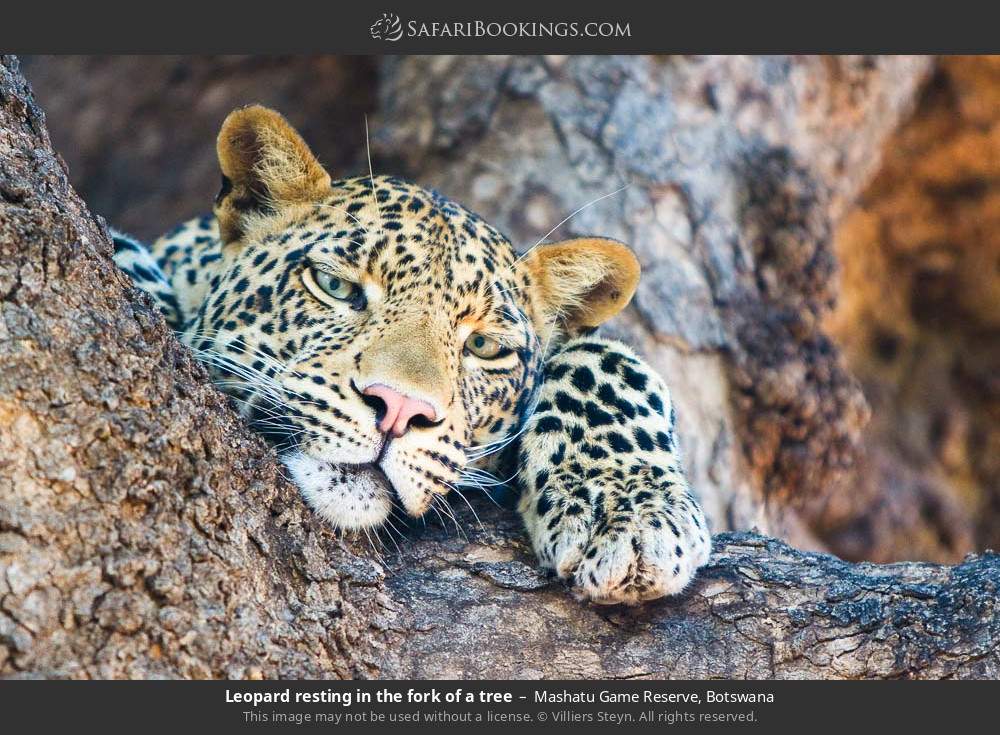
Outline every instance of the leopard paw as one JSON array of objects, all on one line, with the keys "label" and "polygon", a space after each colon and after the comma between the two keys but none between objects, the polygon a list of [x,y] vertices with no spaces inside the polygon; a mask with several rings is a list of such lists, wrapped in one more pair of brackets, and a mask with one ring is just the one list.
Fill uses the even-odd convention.
[{"label": "leopard paw", "polygon": [[634,604],[682,592],[708,558],[711,548],[710,535],[701,509],[687,489],[675,483],[658,484],[643,472],[630,481],[616,483],[613,479],[597,483],[593,495],[581,489],[570,493],[564,485],[554,497],[544,494],[522,500],[521,510],[541,564],[572,585],[576,596],[600,604]]},{"label": "leopard paw", "polygon": [[543,494],[540,500],[522,497],[520,509],[537,556],[543,568],[554,571],[561,580],[571,579],[581,561],[590,541],[594,515],[589,505],[577,499],[569,502],[562,498],[551,501]]},{"label": "leopard paw", "polygon": [[635,605],[650,600],[681,593],[693,579],[699,567],[707,561],[710,550],[710,542],[706,533],[687,536],[675,533],[664,523],[645,523],[633,528],[594,534],[573,575],[574,592],[579,598],[606,605],[618,604]]}]

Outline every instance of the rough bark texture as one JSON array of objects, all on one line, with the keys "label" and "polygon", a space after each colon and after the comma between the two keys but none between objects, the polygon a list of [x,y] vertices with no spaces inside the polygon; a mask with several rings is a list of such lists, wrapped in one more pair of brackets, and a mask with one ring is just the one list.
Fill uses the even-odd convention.
[{"label": "rough bark texture", "polygon": [[512,515],[475,500],[482,527],[457,506],[465,536],[434,525],[411,528],[383,563],[362,544],[337,539],[311,516],[282,477],[269,449],[247,431],[148,303],[112,265],[106,233],[69,185],[65,168],[51,147],[43,117],[13,59],[2,58],[0,73],[0,674],[91,677],[612,676],[994,677],[1000,675],[1000,617],[996,613],[1000,558],[989,553],[952,568],[923,564],[853,565],[751,534],[720,534],[711,563],[687,595],[632,611],[578,605],[561,586],[538,574]]},{"label": "rough bark texture", "polygon": [[840,552],[854,558],[882,560],[905,557],[951,562],[976,549],[1000,548],[1000,198],[1000,60],[996,57],[959,57],[941,59],[913,117],[889,140],[882,169],[838,231],[836,247],[844,272],[843,297],[828,324],[873,407],[873,420],[864,433],[869,454],[856,473],[855,491],[830,504],[819,526],[824,536]]}]

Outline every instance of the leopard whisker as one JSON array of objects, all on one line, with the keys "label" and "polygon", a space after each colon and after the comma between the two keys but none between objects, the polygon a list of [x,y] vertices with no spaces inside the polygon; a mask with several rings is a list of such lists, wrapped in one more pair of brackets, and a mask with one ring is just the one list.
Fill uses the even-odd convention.
[{"label": "leopard whisker", "polygon": [[[300,403],[319,407],[321,404],[302,393],[280,383],[272,377],[253,368],[212,350],[203,350],[199,348],[191,348],[196,352],[196,356],[202,361],[223,369],[245,379],[248,383],[269,393],[276,403],[283,404],[286,398],[290,396]],[[213,383],[218,384],[225,382],[213,379]]]},{"label": "leopard whisker", "polygon": [[[387,533],[387,537],[394,547],[398,556],[401,558],[403,555],[402,550],[392,535],[391,531],[394,530],[399,534],[402,539],[402,534],[391,525],[391,521],[387,517],[382,527],[386,529]],[[375,532],[377,537],[382,538],[379,534],[379,528]]]},{"label": "leopard whisker", "polygon": [[220,368],[246,379],[251,382],[258,382],[263,386],[277,390],[281,388],[280,384],[272,377],[256,369],[234,360],[214,350],[207,350],[199,348],[191,348],[197,358],[215,367]]},{"label": "leopard whisker", "polygon": [[378,200],[374,178],[371,155],[368,119],[366,114],[364,119],[365,123],[366,150],[371,186],[371,196],[374,208],[379,219],[379,235],[384,234],[384,224],[381,211],[381,206]]},{"label": "leopard whisker", "polygon": [[[219,380],[212,383],[217,387],[223,389],[235,389],[244,392],[248,395],[258,397],[269,402],[270,408],[279,408],[283,406],[282,402],[272,395],[253,383],[239,380]],[[232,397],[235,397],[232,392],[224,391]]]},{"label": "leopard whisker", "polygon": [[[238,338],[228,343],[227,347],[237,346],[241,351],[236,354],[249,354],[274,367],[279,373],[283,373],[289,367],[274,356],[268,354],[257,348],[247,344],[242,337]],[[196,339],[213,340],[221,334],[224,334],[223,330],[216,329],[214,330],[197,330],[183,331],[175,330],[175,333],[184,338]]]},{"label": "leopard whisker", "polygon": [[468,487],[470,488],[475,487],[482,491],[483,494],[498,508],[503,508],[492,495],[488,489],[475,480],[470,478],[469,482],[462,482],[456,483],[456,487]]},{"label": "leopard whisker", "polygon": [[[283,418],[283,414],[278,413],[275,409],[266,407],[252,401],[227,392],[226,394],[231,400],[248,408],[265,414],[266,418],[277,420]],[[250,393],[251,397],[260,397]]]},{"label": "leopard whisker", "polygon": [[468,541],[468,537],[463,527],[462,528],[454,511],[443,497],[443,496],[434,495],[432,498],[432,507],[434,503],[439,503],[441,510],[451,519],[455,526],[457,533]]},{"label": "leopard whisker", "polygon": [[521,475],[521,469],[517,470],[506,479],[501,479],[488,472],[471,467],[468,473],[463,473],[459,480],[463,480],[457,485],[467,487],[470,483],[487,493],[486,488],[493,487],[504,487],[508,486]]},{"label": "leopard whisker", "polygon": [[529,423],[535,412],[540,401],[541,391],[541,386],[544,378],[540,378],[532,406],[520,424],[516,432],[492,443],[484,445],[479,445],[473,449],[485,448],[485,450],[467,452],[467,456],[470,462],[480,461],[488,457],[498,453],[504,449],[521,436],[527,428]]},{"label": "leopard whisker", "polygon": [[240,376],[253,379],[278,391],[283,390],[283,388],[274,375],[266,373],[254,367],[238,361],[214,349],[191,348],[197,358],[216,367],[222,368]]},{"label": "leopard whisker", "polygon": [[461,474],[460,480],[473,480],[479,488],[502,486],[507,486],[520,474],[520,470],[516,472],[508,478],[502,480],[487,472],[474,468],[470,468]]},{"label": "leopard whisker", "polygon": [[500,272],[512,269],[521,262],[550,236],[570,220],[590,207],[623,191],[631,185],[627,183],[617,189],[592,200],[575,210],[558,223],[544,235],[532,246],[514,260],[512,264]]},{"label": "leopard whisker", "polygon": [[287,423],[283,423],[273,422],[266,419],[261,419],[251,422],[251,426],[261,426],[267,428],[274,428],[282,431],[282,435],[288,440],[295,439],[305,436],[311,439],[318,439],[323,437],[310,429],[297,427],[291,431],[287,431]]},{"label": "leopard whisker", "polygon": [[485,531],[485,527],[479,517],[477,513],[465,495],[461,492],[457,486],[449,483],[444,483],[461,498],[469,508],[473,515],[481,530]]},{"label": "leopard whisker", "polygon": [[380,552],[379,552],[374,543],[367,527],[365,527],[361,530],[363,530],[364,534],[367,539],[370,546],[378,561],[382,567],[387,567],[384,558]]},{"label": "leopard whisker", "polygon": [[[444,518],[440,512],[437,508],[433,499],[429,508],[434,511],[438,518],[441,524],[443,529],[447,532],[447,525]],[[421,516],[422,520],[425,516]]]}]

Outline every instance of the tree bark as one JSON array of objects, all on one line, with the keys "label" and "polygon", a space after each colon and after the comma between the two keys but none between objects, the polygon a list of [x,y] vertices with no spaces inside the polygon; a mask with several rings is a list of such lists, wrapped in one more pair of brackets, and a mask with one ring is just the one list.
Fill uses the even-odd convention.
[{"label": "tree bark", "polygon": [[272,452],[243,425],[148,302],[112,264],[106,230],[69,186],[65,167],[52,149],[43,115],[12,57],[0,60],[0,501],[0,673],[6,676],[117,677],[702,677],[983,677],[1000,675],[1000,633],[996,605],[1000,558],[990,553],[951,568],[924,564],[854,565],[752,534],[721,534],[711,562],[686,595],[631,611],[578,604],[561,585],[538,573],[513,515],[473,498],[478,517],[456,505],[463,532],[417,523],[377,555],[359,541],[339,539],[311,515],[281,474]]}]

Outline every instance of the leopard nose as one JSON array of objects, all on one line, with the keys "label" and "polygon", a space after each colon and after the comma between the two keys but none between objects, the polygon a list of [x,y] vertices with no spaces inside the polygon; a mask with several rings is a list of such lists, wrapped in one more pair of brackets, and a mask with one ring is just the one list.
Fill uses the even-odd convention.
[{"label": "leopard nose", "polygon": [[383,433],[391,433],[397,437],[402,436],[411,426],[421,423],[433,423],[437,421],[437,412],[433,406],[426,401],[405,395],[383,384],[376,383],[367,387],[362,391],[363,395],[379,400],[384,406],[384,412],[378,423],[378,429]]}]

